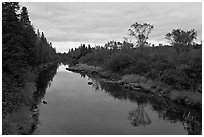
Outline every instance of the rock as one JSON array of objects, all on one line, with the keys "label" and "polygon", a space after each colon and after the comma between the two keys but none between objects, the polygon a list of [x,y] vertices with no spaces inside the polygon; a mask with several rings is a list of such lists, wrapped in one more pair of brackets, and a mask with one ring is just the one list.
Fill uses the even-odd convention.
[{"label": "rock", "polygon": [[88,82],[88,85],[92,85],[94,83],[92,82]]},{"label": "rock", "polygon": [[128,84],[124,84],[124,88],[127,88],[128,90],[129,86]]},{"label": "rock", "polygon": [[66,68],[66,70],[76,72],[80,72],[80,70],[76,68],[68,67],[70,68]]},{"label": "rock", "polygon": [[120,85],[124,85],[124,83],[125,82],[121,81],[116,82]]},{"label": "rock", "polygon": [[32,113],[34,114],[32,115],[36,115],[40,112],[36,111]]},{"label": "rock", "polygon": [[40,109],[37,108],[33,109],[33,112],[38,112],[39,110]]},{"label": "rock", "polygon": [[43,100],[42,102],[43,104],[47,104],[47,102]]}]

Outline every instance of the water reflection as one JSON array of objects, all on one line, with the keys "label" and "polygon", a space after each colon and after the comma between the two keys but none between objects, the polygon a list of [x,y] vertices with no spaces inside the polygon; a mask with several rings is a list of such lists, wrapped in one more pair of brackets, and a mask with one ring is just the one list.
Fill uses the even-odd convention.
[{"label": "water reflection", "polygon": [[53,77],[56,75],[58,66],[60,65],[56,64],[47,69],[42,71],[38,74],[38,77],[36,81],[36,86],[37,90],[33,95],[33,100],[34,98],[33,106],[32,104],[30,111],[31,109],[32,115],[33,123],[29,126],[32,128],[28,131],[30,132],[24,132],[20,130],[21,133],[19,134],[33,134],[36,129],[37,129],[37,125],[39,124],[39,115],[40,115],[38,106],[41,102],[42,104],[42,99],[43,99],[46,92],[46,89],[51,86],[51,82],[53,81]]},{"label": "water reflection", "polygon": [[[137,127],[144,127],[142,126],[148,127],[153,125],[153,118],[151,117],[152,113],[151,111],[147,111],[150,107],[152,111],[157,112],[159,119],[161,119],[173,123],[181,122],[183,124],[183,128],[190,134],[202,134],[202,118],[201,111],[194,109],[181,105],[176,104],[168,99],[156,96],[150,93],[144,93],[143,91],[139,91],[128,90],[116,84],[104,82],[97,79],[91,78],[89,76],[88,81],[94,82],[90,86],[98,92],[104,92],[120,102],[129,101],[136,106],[127,111],[127,118],[128,124],[136,130],[137,130]],[[36,82],[37,86],[37,92],[34,94],[35,102],[31,110],[34,112],[32,117],[34,121],[29,134],[33,134],[39,124],[39,115],[40,115],[38,107],[45,95],[47,88],[49,88],[53,79],[57,72],[61,70],[63,71],[65,67],[58,69],[58,64],[46,70],[41,72]],[[78,96],[75,96],[75,92],[79,92],[80,100],[85,100],[82,95],[78,90],[74,91],[76,87],[77,88],[84,89],[84,87],[80,85],[69,89],[70,96],[73,95],[72,98],[69,98],[70,104],[62,104],[69,107],[70,111],[60,112],[66,114],[66,119],[70,119],[75,118],[71,113],[78,112],[75,108],[76,107],[80,107],[85,115],[82,117],[90,118],[89,121],[93,123],[98,120],[97,116],[89,117],[85,113],[91,114],[84,109],[82,104],[76,104],[82,102],[71,102],[73,97],[78,98]],[[87,108],[96,115],[101,115],[99,110],[105,108],[95,108],[94,105]],[[87,79],[88,75],[82,74],[80,79]],[[81,117],[78,117],[79,120],[75,120],[70,122],[76,122],[78,121],[83,122]],[[85,125],[90,123],[78,123],[77,125],[83,124]],[[79,125],[80,129],[85,128],[89,126],[80,127]],[[68,100],[67,97],[64,101],[62,98],[62,102]],[[54,115],[59,121],[61,119]],[[120,113],[120,111],[116,111],[115,113]],[[89,96],[89,92],[85,92],[87,93]],[[58,101],[54,103],[58,104]],[[75,107],[72,107],[73,103]],[[93,107],[93,110],[89,109]],[[91,119],[95,119],[92,122]],[[106,114],[110,117],[111,115]],[[63,105],[59,103],[58,105]],[[77,130],[77,128],[75,129],[72,130]],[[64,73],[60,75],[64,75]]]},{"label": "water reflection", "polygon": [[40,72],[36,81],[37,92],[34,93],[34,95],[35,103],[38,104],[42,101],[41,100],[44,96],[46,92],[46,89],[51,86],[51,81],[52,83],[53,79],[57,72],[57,70],[59,66],[60,65],[56,64],[47,69]]},{"label": "water reflection", "polygon": [[188,131],[188,134],[193,135],[198,135],[202,134],[202,115],[201,111],[179,104],[175,104],[175,103],[166,98],[156,96],[150,93],[145,93],[141,91],[133,91],[125,89],[118,85],[112,83],[108,83],[103,81],[97,81],[96,79],[92,79],[93,83],[93,87],[97,90],[95,91],[103,90],[114,98],[122,101],[123,100],[128,100],[134,103],[137,103],[138,107],[136,109],[129,112],[129,116],[128,118],[133,126],[144,126],[149,125],[151,124],[151,120],[147,113],[146,111],[145,113],[145,108],[147,104],[151,106],[152,109],[158,113],[158,117],[164,120],[171,122],[171,123],[182,122],[184,129]]},{"label": "water reflection", "polygon": [[139,104],[137,109],[133,110],[134,111],[129,112],[129,116],[128,119],[132,122],[130,123],[134,126],[143,126],[150,125],[151,123],[151,121],[148,115],[145,111],[144,109],[145,105],[143,104]]},{"label": "water reflection", "polygon": [[79,75],[83,78],[85,78],[87,76],[83,73],[82,73]]},{"label": "water reflection", "polygon": [[[26,83],[26,92],[22,92],[25,93],[21,95],[24,96],[19,100],[17,101],[21,101],[22,98],[26,101],[20,105],[18,105],[18,109],[11,113],[7,113],[3,118],[2,121],[4,130],[3,130],[2,134],[9,134],[22,135],[33,134],[36,129],[38,124],[39,124],[39,113],[38,104],[40,104],[42,99],[44,96],[47,88],[51,86],[51,82],[56,72],[58,66],[57,64],[39,73],[39,75],[35,73],[38,77],[36,81],[37,82],[30,82]],[[35,93],[33,95],[34,90],[37,89]]]}]

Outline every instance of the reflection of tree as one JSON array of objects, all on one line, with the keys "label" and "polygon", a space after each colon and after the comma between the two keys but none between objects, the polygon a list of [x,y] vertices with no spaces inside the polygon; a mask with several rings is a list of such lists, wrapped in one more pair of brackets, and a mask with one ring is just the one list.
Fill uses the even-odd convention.
[{"label": "reflection of tree", "polygon": [[131,122],[133,126],[143,126],[151,124],[151,121],[149,117],[145,111],[144,109],[144,105],[142,104],[138,105],[138,108],[133,111],[129,112],[129,118],[128,118]]},{"label": "reflection of tree", "polygon": [[[199,110],[185,106],[181,104],[178,104],[169,100],[169,99],[159,97],[154,95],[150,93],[146,93],[142,91],[133,91],[126,89],[125,89],[118,85],[117,84],[100,81],[99,84],[102,90],[109,94],[115,98],[121,100],[125,100],[127,99],[134,103],[138,103],[138,107],[136,110],[132,111],[129,113],[129,117],[128,119],[132,121],[132,124],[136,126],[143,125],[151,124],[151,120],[149,118],[147,114],[144,110],[144,106],[148,103],[151,104],[152,109],[158,113],[159,117],[170,122],[174,123],[179,121],[183,123],[184,127],[188,132],[190,134],[202,134],[202,114]],[[190,116],[186,117],[185,113],[189,114],[187,113],[191,111]]]},{"label": "reflection of tree", "polygon": [[100,84],[98,80],[94,79],[92,79],[93,84],[91,85],[94,87],[95,91],[99,91],[100,87]]},{"label": "reflection of tree", "polygon": [[54,77],[57,71],[58,65],[59,64],[56,64],[47,69],[40,72],[36,81],[36,83],[37,91],[35,92],[33,97],[34,97],[36,103],[39,103],[40,101],[44,96],[47,88],[51,86],[51,81],[53,81],[53,77]]},{"label": "reflection of tree", "polygon": [[36,81],[36,84],[37,90],[34,94],[33,96],[34,100],[33,105],[31,108],[31,111],[33,111],[32,117],[33,121],[32,125],[30,125],[30,129],[29,133],[28,132],[24,133],[23,132],[20,134],[29,134],[33,134],[37,127],[37,125],[39,122],[38,118],[39,116],[39,112],[38,105],[41,101],[41,100],[44,96],[46,92],[46,89],[51,86],[51,81],[53,81],[53,78],[56,74],[58,66],[58,64],[56,64],[47,69],[40,72]]},{"label": "reflection of tree", "polygon": [[[166,101],[168,105],[167,107],[164,103],[160,103],[162,102],[161,98],[153,98],[149,101],[151,101],[152,106],[154,110],[158,112],[160,118],[167,120],[171,122],[175,123],[179,121],[180,121],[183,123],[183,127],[188,131],[188,134],[196,135],[200,135],[202,131],[202,113],[196,109],[190,108],[187,106],[182,105],[180,104],[176,104],[173,102],[169,100],[166,100]],[[161,105],[158,105],[159,104]]]},{"label": "reflection of tree", "polygon": [[84,78],[87,76],[83,73],[80,73],[81,77]]},{"label": "reflection of tree", "polygon": [[201,135],[202,133],[202,125],[201,121],[203,120],[197,121],[199,120],[195,120],[193,116],[192,117],[189,111],[187,115],[185,113],[183,116],[184,119],[183,124],[184,128],[188,131],[189,135],[196,135],[194,134]]},{"label": "reflection of tree", "polygon": [[148,101],[148,97],[147,96],[143,96],[138,93],[138,95],[135,91],[133,92],[122,89],[119,85],[111,83],[101,82],[100,83],[101,89],[106,90],[104,91],[108,93],[115,98],[122,100],[124,99],[128,99],[132,102],[136,102],[138,104],[138,108],[135,110],[130,112],[129,114],[129,118],[128,119],[133,122],[131,123],[135,126],[146,125],[151,124],[151,121],[149,117],[145,111],[144,109],[145,105]]},{"label": "reflection of tree", "polygon": [[104,82],[100,82],[101,89],[105,91],[105,92],[109,94],[116,99],[121,100],[126,100],[126,99],[128,96],[127,92],[125,90],[121,90],[123,89],[117,84],[110,83]]},{"label": "reflection of tree", "polygon": [[189,135],[201,135],[202,133],[202,123],[198,121],[185,121],[183,124],[185,129],[187,130]]}]

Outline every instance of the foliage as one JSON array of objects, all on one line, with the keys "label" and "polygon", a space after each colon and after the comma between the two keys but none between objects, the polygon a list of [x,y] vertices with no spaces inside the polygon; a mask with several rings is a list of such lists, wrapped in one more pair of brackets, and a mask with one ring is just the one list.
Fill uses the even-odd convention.
[{"label": "foliage", "polygon": [[139,48],[123,48],[124,45],[122,43],[121,47],[114,51],[110,48],[101,47],[96,48],[92,48],[92,51],[84,56],[80,56],[79,62],[89,64],[87,65],[99,66],[103,68],[111,73],[117,73],[121,75],[130,74],[142,75],[148,78],[163,82],[171,86],[172,88],[181,90],[182,89],[193,91],[197,90],[199,86],[202,82],[202,52],[201,48],[196,48],[201,46],[197,46],[193,45],[189,47],[189,52],[182,51],[178,55],[174,47],[170,46],[153,47]]},{"label": "foliage", "polygon": [[26,6],[21,8],[20,7],[18,2],[3,2],[2,5],[2,64],[2,88],[3,106],[3,110],[9,111],[13,111],[18,105],[23,102],[22,94],[27,91],[23,91],[26,82],[25,79],[25,75],[35,67],[40,65],[40,64],[54,61],[57,59],[56,51],[52,46],[46,39],[42,32],[42,35],[36,34],[34,28],[31,24]]},{"label": "foliage", "polygon": [[171,33],[167,33],[165,36],[166,39],[169,40],[172,45],[175,46],[175,47],[177,51],[178,54],[181,51],[179,50],[183,50],[188,51],[188,47],[191,45],[192,45],[193,40],[196,39],[197,33],[194,29],[190,30],[191,31],[186,31],[179,29],[173,29]]},{"label": "foliage", "polygon": [[126,54],[125,54],[121,52],[116,52],[118,53],[113,54],[110,58],[107,63],[106,68],[107,69],[113,72],[119,73],[123,73],[123,72],[128,66],[129,64],[130,66],[131,61],[131,57]]},{"label": "foliage", "polygon": [[140,47],[144,47],[147,42],[146,41],[148,38],[149,34],[153,28],[153,25],[146,23],[140,24],[136,22],[137,23],[132,24],[130,29],[129,30],[129,35],[135,37],[137,41],[138,46]]},{"label": "foliage", "polygon": [[129,75],[124,75],[122,78],[122,82],[127,83],[133,83],[146,82],[146,78],[144,76],[140,76],[132,74],[127,74]]}]

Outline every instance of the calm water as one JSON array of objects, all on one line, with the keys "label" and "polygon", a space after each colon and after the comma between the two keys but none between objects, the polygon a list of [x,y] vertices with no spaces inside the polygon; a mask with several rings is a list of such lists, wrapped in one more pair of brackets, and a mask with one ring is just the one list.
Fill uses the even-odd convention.
[{"label": "calm water", "polygon": [[[51,75],[48,74],[51,72],[44,72],[42,73],[38,83],[38,90],[42,93],[36,96],[41,96],[41,98],[49,103],[45,104],[39,103],[38,108],[39,108],[38,123],[33,134],[48,134],[46,135],[55,134],[99,134],[152,134],[201,134],[201,112],[180,106],[178,106],[168,101],[150,94],[146,95],[140,91],[128,91],[114,84],[100,82],[94,79],[91,79],[85,76],[65,70],[66,66],[61,65],[57,70],[53,70]],[[93,81],[94,85],[88,85],[89,81]],[[165,105],[168,104],[168,107]]]}]

